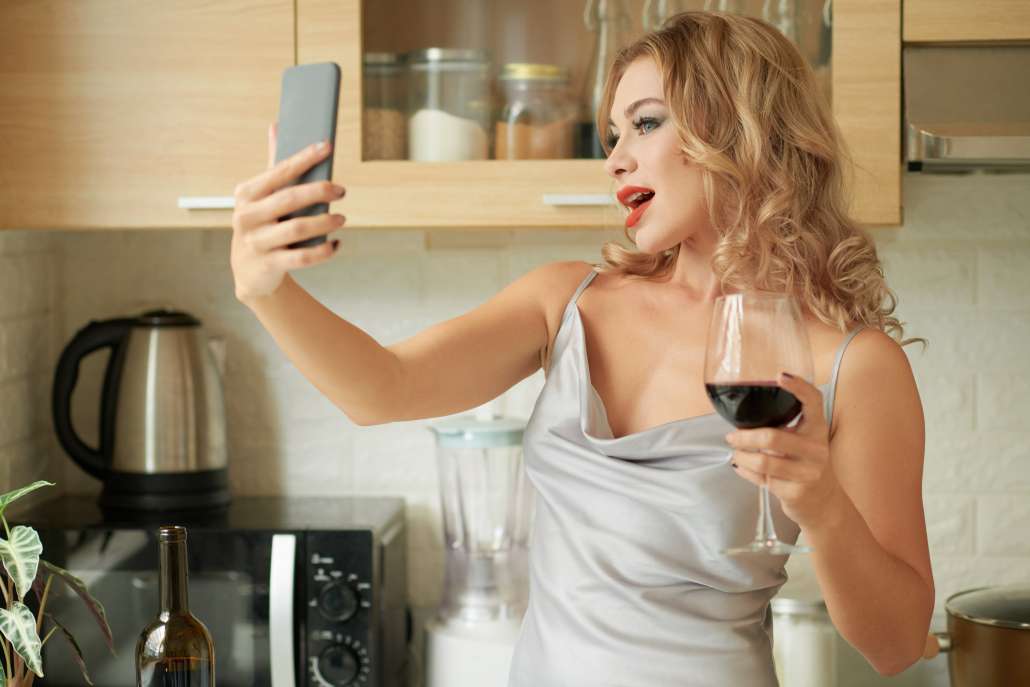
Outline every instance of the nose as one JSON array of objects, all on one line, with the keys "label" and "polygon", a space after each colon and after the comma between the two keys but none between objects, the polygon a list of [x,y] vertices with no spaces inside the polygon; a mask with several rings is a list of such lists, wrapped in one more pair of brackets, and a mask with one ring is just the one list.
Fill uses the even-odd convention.
[{"label": "nose", "polygon": [[609,154],[604,164],[605,170],[609,176],[617,180],[622,175],[635,169],[636,164],[634,159],[626,151],[623,139],[621,137]]}]

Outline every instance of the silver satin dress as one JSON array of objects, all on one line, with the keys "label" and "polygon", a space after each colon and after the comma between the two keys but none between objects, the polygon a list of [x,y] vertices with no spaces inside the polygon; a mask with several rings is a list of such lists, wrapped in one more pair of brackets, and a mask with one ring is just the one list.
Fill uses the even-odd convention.
[{"label": "silver satin dress", "polygon": [[[512,660],[509,687],[642,687],[719,686],[776,687],[769,602],[785,580],[786,556],[726,556],[719,550],[751,540],[758,515],[758,487],[737,476],[730,465],[731,452],[723,437],[734,428],[716,413],[675,421],[614,439],[601,401],[590,380],[583,329],[576,300],[597,274],[591,270],[566,307],[552,353],[547,378],[524,434],[524,458],[528,476],[536,490],[536,510],[531,538],[529,603]],[[784,540],[795,543],[800,529],[771,497],[776,532]],[[841,356],[857,330],[847,337],[837,354],[830,383],[823,387],[827,416],[832,418],[832,402]]]}]

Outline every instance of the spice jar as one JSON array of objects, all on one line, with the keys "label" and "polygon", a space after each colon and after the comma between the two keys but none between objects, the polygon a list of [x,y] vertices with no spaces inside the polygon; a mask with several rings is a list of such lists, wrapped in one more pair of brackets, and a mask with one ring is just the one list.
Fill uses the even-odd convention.
[{"label": "spice jar", "polygon": [[499,78],[506,101],[495,126],[495,159],[546,159],[569,158],[573,156],[575,112],[568,96],[568,72],[555,65],[516,63],[506,64]]},{"label": "spice jar", "polygon": [[420,161],[447,161],[485,159],[489,157],[489,127],[491,116],[489,71],[490,65],[486,53],[478,50],[430,48],[407,54],[410,95],[408,126],[408,159]]},{"label": "spice jar", "polygon": [[407,91],[404,66],[400,56],[394,53],[366,53],[363,58],[363,102],[362,139],[364,160],[389,160],[406,159],[406,122],[405,111]]}]

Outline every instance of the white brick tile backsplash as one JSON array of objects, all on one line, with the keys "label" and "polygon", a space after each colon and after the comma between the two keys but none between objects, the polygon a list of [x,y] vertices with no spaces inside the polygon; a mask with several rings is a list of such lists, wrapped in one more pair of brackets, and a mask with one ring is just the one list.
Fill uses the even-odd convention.
[{"label": "white brick tile backsplash", "polygon": [[889,284],[906,308],[921,307],[938,307],[951,308],[974,305],[976,290],[976,253],[970,249],[969,244],[956,243],[937,246],[922,244],[893,244],[881,246],[880,254]]},{"label": "white brick tile backsplash", "polygon": [[1000,556],[984,556],[980,555],[968,556],[941,555],[931,551],[936,595],[935,611],[943,611],[946,598],[958,592],[979,587],[1010,584],[1025,584],[1030,576],[1030,556],[1015,554]]},{"label": "white brick tile backsplash", "polygon": [[918,389],[924,409],[926,428],[927,433],[940,430],[972,430],[974,426],[975,401],[974,390],[974,374],[953,372],[946,375],[916,367],[914,371]]},{"label": "white brick tile backsplash", "polygon": [[977,397],[978,403],[977,415],[980,429],[988,430],[1026,431],[1027,426],[1027,416],[1030,409],[1030,379],[1026,375],[1003,371],[986,371],[978,375]]},{"label": "white brick tile backsplash", "polygon": [[979,262],[978,267],[979,285],[978,289],[980,305],[984,308],[1030,309],[1030,241],[1018,243],[1005,243],[986,245],[979,248]]},{"label": "white brick tile backsplash", "polygon": [[[1030,556],[1030,538],[1027,525],[1030,521],[1030,494],[1014,495],[990,494],[977,496],[977,522],[978,526],[977,543],[978,552],[985,555],[1012,556]],[[1030,559],[1026,567],[1030,573]]]},{"label": "white brick tile backsplash", "polygon": [[972,496],[957,495],[927,495],[924,499],[924,506],[929,544],[932,550],[943,555],[970,555],[974,553],[974,543],[976,519],[975,514],[975,501]]},{"label": "white brick tile backsplash", "polygon": [[944,430],[927,434],[924,485],[927,493],[974,493],[988,491],[995,492],[1024,493],[1030,499],[1030,446],[1023,432],[1009,431],[949,432]]},{"label": "white brick tile backsplash", "polygon": [[45,314],[50,306],[50,298],[52,262],[50,255],[45,253],[32,253],[32,254],[0,256],[0,322],[21,316]]},{"label": "white brick tile backsplash", "polygon": [[0,382],[33,371],[44,370],[55,363],[50,358],[51,352],[49,344],[51,316],[47,313],[33,316],[20,317],[0,322]]},{"label": "white brick tile backsplash", "polygon": [[898,229],[885,230],[875,229],[874,235],[906,242],[914,241],[932,243],[945,240],[980,241],[1003,239],[1030,240],[1030,193],[1027,193],[1028,182],[1026,174],[998,175],[979,174],[965,175],[940,175],[906,174],[903,178],[904,193],[903,204],[904,226]]}]

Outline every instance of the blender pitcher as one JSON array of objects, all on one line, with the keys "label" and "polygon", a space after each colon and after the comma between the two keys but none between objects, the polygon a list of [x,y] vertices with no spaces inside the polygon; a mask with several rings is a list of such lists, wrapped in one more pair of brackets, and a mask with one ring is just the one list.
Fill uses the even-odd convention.
[{"label": "blender pitcher", "polygon": [[427,687],[506,686],[510,660],[528,598],[528,536],[532,504],[531,490],[522,465],[523,421],[481,413],[445,419],[429,426],[436,436],[445,552],[445,575],[441,603],[436,615],[426,624]]}]

